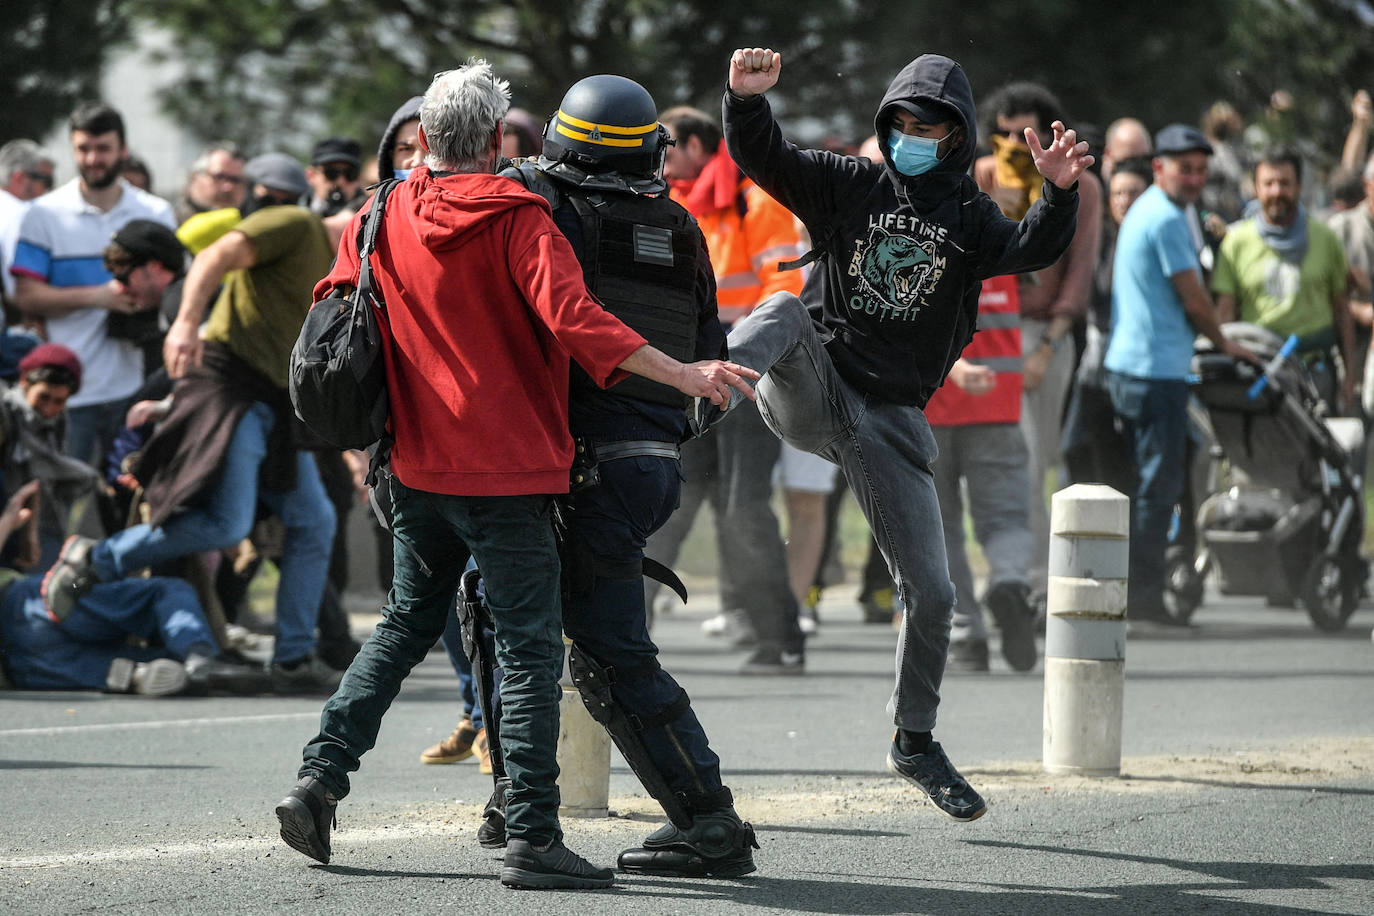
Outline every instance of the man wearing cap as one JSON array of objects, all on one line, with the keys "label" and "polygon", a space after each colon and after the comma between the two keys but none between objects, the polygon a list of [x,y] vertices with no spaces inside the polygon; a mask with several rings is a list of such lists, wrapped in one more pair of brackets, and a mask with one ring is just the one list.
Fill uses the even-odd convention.
[{"label": "man wearing cap", "polygon": [[336,136],[322,139],[313,148],[309,167],[306,172],[311,194],[309,205],[311,211],[322,217],[332,216],[344,210],[355,211],[367,198],[361,187],[361,148],[358,142],[350,138]]},{"label": "man wearing cap", "polygon": [[1185,479],[1188,391],[1186,382],[1197,333],[1207,336],[1222,353],[1253,360],[1252,353],[1222,336],[1211,299],[1204,286],[1195,238],[1186,211],[1198,200],[1205,185],[1211,147],[1199,130],[1175,123],[1158,132],[1153,167],[1155,182],[1129,209],[1119,231],[1113,268],[1111,337],[1104,360],[1106,384],[1137,472],[1136,492],[1132,498],[1128,617],[1168,623],[1163,604],[1165,553],[1168,528]]},{"label": "man wearing cap", "polygon": [[[313,284],[330,269],[331,254],[320,218],[296,203],[309,188],[302,166],[288,156],[271,152],[249,161],[244,171],[252,186],[246,219],[196,257],[185,279],[180,308],[164,342],[164,361],[176,384],[172,410],[148,442],[137,472],[151,510],[151,520],[96,543],[73,538],[64,549],[65,569],[44,593],[57,615],[94,582],[115,580],[187,554],[238,544],[250,531],[259,497],[284,522],[286,533],[276,605],[277,632],[271,674],[276,692],[311,692],[332,690],[339,676],[315,656],[315,629],[335,527],[335,516],[310,453],[296,450],[292,443],[293,415],[286,392],[289,354],[311,301]],[[220,282],[224,284],[201,337],[201,317]]]},{"label": "man wearing cap", "polygon": [[83,461],[94,461],[106,451],[122,420],[130,398],[143,381],[143,356],[137,344],[121,336],[109,319],[114,314],[139,312],[140,307],[105,269],[102,252],[112,235],[132,219],[146,218],[174,228],[170,204],[134,187],[120,177],[119,166],[127,153],[123,119],[117,111],[103,104],[89,103],[80,106],[69,119],[70,139],[79,177],[34,201],[24,218],[10,271],[16,279],[16,303],[22,311],[44,323],[48,339],[68,346],[81,358],[87,381],[68,406],[67,453]]},{"label": "man wearing cap", "polygon": [[103,253],[105,267],[141,310],[131,315],[111,315],[111,327],[118,326],[120,335],[138,344],[144,352],[145,376],[162,366],[161,344],[164,333],[176,316],[187,262],[187,253],[176,234],[161,223],[141,219],[132,221],[115,233]]}]

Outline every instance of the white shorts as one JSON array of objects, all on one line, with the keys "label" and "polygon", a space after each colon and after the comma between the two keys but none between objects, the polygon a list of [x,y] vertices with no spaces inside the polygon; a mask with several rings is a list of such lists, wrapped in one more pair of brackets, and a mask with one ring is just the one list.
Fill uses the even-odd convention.
[{"label": "white shorts", "polygon": [[838,467],[824,458],[798,449],[783,441],[781,445],[781,455],[775,469],[774,482],[786,489],[817,493],[830,493],[833,489]]}]

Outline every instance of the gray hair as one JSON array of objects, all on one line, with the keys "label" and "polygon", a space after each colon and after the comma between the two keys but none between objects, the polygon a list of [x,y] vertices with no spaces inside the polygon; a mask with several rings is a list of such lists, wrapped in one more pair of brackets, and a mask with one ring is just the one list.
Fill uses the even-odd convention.
[{"label": "gray hair", "polygon": [[429,150],[425,162],[432,168],[453,171],[471,170],[483,164],[494,133],[510,107],[509,82],[497,78],[486,61],[472,57],[464,66],[437,74],[423,98],[419,116]]},{"label": "gray hair", "polygon": [[7,183],[15,171],[33,172],[40,166],[45,164],[52,168],[55,160],[48,151],[33,140],[25,139],[15,139],[0,147],[0,184]]},{"label": "gray hair", "polygon": [[239,145],[230,140],[221,140],[204,149],[191,165],[191,174],[207,173],[209,170],[211,157],[217,152],[227,153],[231,158],[241,161],[246,161],[246,157]]}]

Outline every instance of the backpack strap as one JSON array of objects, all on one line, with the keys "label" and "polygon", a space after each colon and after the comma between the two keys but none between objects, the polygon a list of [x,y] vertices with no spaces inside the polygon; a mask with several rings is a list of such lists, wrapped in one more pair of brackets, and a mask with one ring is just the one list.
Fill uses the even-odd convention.
[{"label": "backpack strap", "polygon": [[360,271],[358,285],[360,299],[371,303],[379,307],[384,307],[382,300],[372,296],[372,273],[370,260],[383,219],[386,199],[401,180],[392,178],[380,183],[371,201],[368,211],[364,214],[360,231],[361,238],[359,245]]}]

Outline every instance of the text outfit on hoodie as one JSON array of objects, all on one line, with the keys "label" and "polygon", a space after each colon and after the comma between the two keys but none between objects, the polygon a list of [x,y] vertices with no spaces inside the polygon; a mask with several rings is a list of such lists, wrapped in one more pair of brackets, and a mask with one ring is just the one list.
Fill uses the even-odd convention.
[{"label": "text outfit on hoodie", "polygon": [[[922,409],[972,335],[982,279],[1044,267],[1060,256],[1074,235],[1077,193],[1046,182],[1041,197],[1019,223],[1008,220],[966,174],[974,148],[967,138],[926,174],[910,178],[895,171],[885,142],[883,162],[798,148],[784,139],[764,96],[740,97],[727,92],[722,106],[730,154],[751,179],[800,218],[827,257],[811,272],[800,298],[779,294],[755,310],[728,336],[732,358],[765,373],[757,385],[759,409],[774,432],[797,447],[822,455],[838,464],[872,528],[906,610],[898,644],[896,685],[888,708],[901,730],[928,733],[934,726],[949,640],[954,591],[950,581],[932,472],[937,450]],[[891,105],[903,101],[934,103],[953,109],[971,138],[976,120],[971,88],[961,68],[949,58],[926,54],[907,65],[891,83],[874,119],[879,137],[886,137]]]}]

